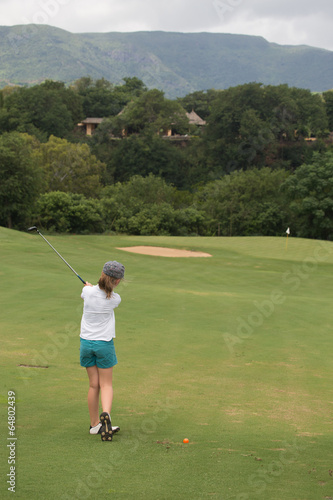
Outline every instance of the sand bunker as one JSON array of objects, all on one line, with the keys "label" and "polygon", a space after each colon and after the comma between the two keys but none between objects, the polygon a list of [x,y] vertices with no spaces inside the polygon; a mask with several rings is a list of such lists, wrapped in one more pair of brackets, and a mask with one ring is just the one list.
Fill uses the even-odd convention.
[{"label": "sand bunker", "polygon": [[158,247],[148,246],[132,246],[134,247],[117,248],[117,249],[129,252],[147,255],[165,257],[213,257],[210,254],[202,252],[184,250],[178,249]]}]

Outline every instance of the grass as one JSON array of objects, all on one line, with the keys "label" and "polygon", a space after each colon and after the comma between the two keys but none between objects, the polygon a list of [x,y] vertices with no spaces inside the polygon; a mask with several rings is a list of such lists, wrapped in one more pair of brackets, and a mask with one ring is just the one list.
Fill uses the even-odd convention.
[{"label": "grass", "polygon": [[[1,445],[1,498],[9,498],[6,481],[9,472],[7,440],[7,393],[11,390],[16,392],[16,499],[153,499],[315,500],[333,498],[332,405],[332,362],[331,279],[333,268],[333,243],[290,239],[287,248],[285,238],[187,238],[111,236],[48,236],[49,240],[85,280],[96,282],[105,260],[115,259],[125,264],[127,281],[118,288],[123,301],[116,313],[117,325],[116,349],[119,363],[114,374],[113,424],[122,428],[111,443],[102,443],[99,437],[88,435],[89,420],[86,401],[87,375],[79,365],[79,327],[82,309],[81,283],[38,236],[0,228],[1,276],[2,280],[0,321],[2,350],[0,371]],[[212,258],[189,259],[153,257],[122,252],[116,248],[144,244],[204,251],[212,254]],[[186,436],[190,444],[182,444]]]}]

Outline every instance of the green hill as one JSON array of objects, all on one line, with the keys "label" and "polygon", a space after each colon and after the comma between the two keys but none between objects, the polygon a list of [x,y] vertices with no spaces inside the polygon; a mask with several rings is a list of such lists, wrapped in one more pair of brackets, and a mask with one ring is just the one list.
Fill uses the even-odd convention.
[{"label": "green hill", "polygon": [[284,83],[301,88],[307,88],[313,91],[324,91],[333,88],[333,52],[327,50],[305,46],[283,46],[267,42],[263,37],[242,35],[198,33],[150,32],[118,33],[95,33],[75,34],[56,28],[44,25],[24,25],[11,27],[0,27],[0,86],[16,83],[28,85],[38,83],[46,79],[60,80],[69,83],[83,76],[90,76],[95,79],[103,77],[114,83],[120,83],[124,76],[136,76],[143,80],[149,88],[158,88],[164,90],[167,97],[180,97],[196,90],[203,90],[211,88],[222,89],[241,84],[254,81],[275,85]]}]

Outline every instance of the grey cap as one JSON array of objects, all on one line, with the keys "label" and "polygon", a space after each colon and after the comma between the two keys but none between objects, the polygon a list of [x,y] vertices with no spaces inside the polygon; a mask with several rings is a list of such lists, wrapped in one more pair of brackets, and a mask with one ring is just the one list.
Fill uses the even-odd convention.
[{"label": "grey cap", "polygon": [[109,261],[104,264],[103,271],[107,276],[113,277],[117,279],[121,279],[124,278],[125,267],[120,263],[116,261]]}]

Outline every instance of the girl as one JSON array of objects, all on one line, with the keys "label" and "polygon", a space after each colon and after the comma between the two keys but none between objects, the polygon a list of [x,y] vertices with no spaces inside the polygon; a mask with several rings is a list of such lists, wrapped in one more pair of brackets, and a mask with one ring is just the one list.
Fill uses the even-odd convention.
[{"label": "girl", "polygon": [[[101,434],[102,441],[112,441],[113,434],[118,431],[119,427],[111,427],[111,411],[113,396],[112,378],[113,368],[117,363],[117,359],[114,346],[113,338],[115,338],[115,319],[114,310],[121,302],[120,296],[112,290],[114,289],[124,277],[125,267],[117,261],[109,261],[104,266],[98,284],[94,286],[87,282],[83,288],[81,296],[84,301],[83,313],[81,322],[80,343],[80,365],[86,368],[89,379],[88,404],[91,424],[90,429],[90,434]],[[99,417],[99,395],[101,398],[102,412]]]}]

